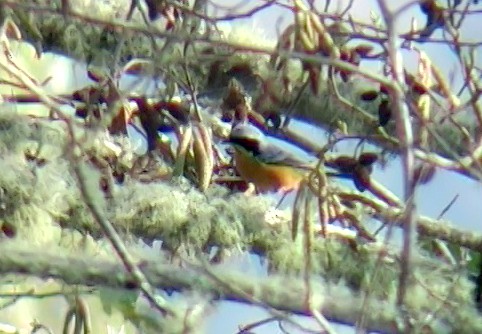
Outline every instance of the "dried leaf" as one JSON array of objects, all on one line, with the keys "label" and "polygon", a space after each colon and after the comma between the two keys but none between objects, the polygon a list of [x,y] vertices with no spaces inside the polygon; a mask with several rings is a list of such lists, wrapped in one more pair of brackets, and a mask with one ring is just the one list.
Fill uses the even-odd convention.
[{"label": "dried leaf", "polygon": [[191,107],[189,103],[184,102],[180,100],[171,99],[170,101],[161,101],[152,105],[154,110],[158,110],[162,109],[167,111],[174,121],[175,120],[180,124],[187,125],[189,122],[191,110],[190,107]]},{"label": "dried leaf", "polygon": [[327,166],[338,170],[339,172],[344,173],[348,173],[350,174],[354,172],[356,167],[358,166],[358,161],[352,157],[350,156],[344,156],[344,155],[336,158],[332,161],[328,161],[324,164]]},{"label": "dried leaf", "polygon": [[144,74],[148,72],[148,70],[152,69],[152,63],[149,61],[141,59],[133,59],[128,62],[122,69],[122,73],[129,74],[133,75]]},{"label": "dried leaf", "polygon": [[347,71],[340,71],[340,76],[343,82],[345,82],[345,83],[349,81],[351,72]]},{"label": "dried leaf", "polygon": [[190,145],[192,142],[192,137],[193,131],[191,126],[187,126],[185,127],[180,127],[178,133],[179,146],[178,146],[175,165],[173,172],[173,176],[178,176],[182,175],[184,170],[186,158]]},{"label": "dried leaf", "polygon": [[123,104],[120,104],[120,107],[118,107],[117,113],[112,119],[111,123],[108,128],[111,134],[122,134],[120,133],[126,134],[127,132],[127,126],[132,116],[133,112],[133,111],[127,102]]},{"label": "dried leaf", "polygon": [[368,44],[360,44],[356,46],[353,49],[356,53],[362,57],[365,57],[369,55],[373,49],[374,48],[372,45]]},{"label": "dried leaf", "polygon": [[22,39],[22,36],[20,30],[14,21],[9,17],[7,17],[4,22],[1,30],[1,34],[5,37],[9,39],[20,40]]},{"label": "dried leaf", "polygon": [[416,93],[420,95],[422,95],[428,93],[428,88],[420,82],[416,81],[414,81],[411,86],[412,90]]},{"label": "dried leaf", "polygon": [[380,93],[388,96],[389,94],[389,89],[388,87],[384,85],[380,85]]},{"label": "dried leaf", "polygon": [[98,83],[105,81],[107,78],[107,76],[104,70],[101,69],[96,67],[89,67],[87,71],[87,74],[90,79]]},{"label": "dried leaf", "polygon": [[308,69],[310,83],[310,87],[312,92],[315,96],[318,95],[319,90],[320,72],[320,67],[310,66],[309,71]]},{"label": "dried leaf", "polygon": [[205,191],[210,184],[212,178],[214,163],[214,154],[212,148],[212,137],[210,131],[202,124],[200,124],[195,127],[193,142],[193,146],[195,163],[195,167],[198,179],[198,185],[201,191]]},{"label": "dried leaf", "polygon": [[240,82],[233,78],[230,81],[228,85],[228,89],[226,94],[223,100],[222,109],[234,109],[240,104],[246,104],[246,99],[244,90]]},{"label": "dried leaf", "polygon": [[85,119],[88,115],[88,108],[84,105],[80,106],[78,106],[75,111],[75,115],[78,117]]},{"label": "dried leaf", "polygon": [[370,152],[365,152],[360,155],[358,159],[359,164],[363,166],[370,166],[378,160],[378,156],[376,153]]},{"label": "dried leaf", "polygon": [[417,184],[426,184],[432,180],[434,176],[436,171],[436,167],[434,165],[426,163],[423,163],[416,167],[414,173],[414,182]]},{"label": "dried leaf", "polygon": [[360,99],[364,101],[372,101],[376,99],[379,96],[379,92],[375,90],[369,90],[365,92],[364,92],[360,95]]},{"label": "dried leaf", "polygon": [[349,62],[354,65],[357,66],[359,66],[361,61],[361,59],[360,55],[354,52],[352,52],[351,55]]},{"label": "dried leaf", "polygon": [[349,61],[351,57],[351,50],[347,48],[342,48],[340,51],[340,59],[343,61],[349,62]]},{"label": "dried leaf", "polygon": [[381,101],[381,102],[378,109],[379,123],[380,126],[384,126],[390,121],[392,114],[390,103],[388,99],[385,99]]},{"label": "dried leaf", "polygon": [[369,188],[371,184],[370,173],[368,169],[360,165],[356,168],[356,169],[353,175],[353,180],[355,185],[358,190],[362,192]]},{"label": "dried leaf", "polygon": [[8,222],[4,222],[1,226],[0,230],[6,237],[11,238],[15,237],[16,233],[16,229],[14,225]]}]

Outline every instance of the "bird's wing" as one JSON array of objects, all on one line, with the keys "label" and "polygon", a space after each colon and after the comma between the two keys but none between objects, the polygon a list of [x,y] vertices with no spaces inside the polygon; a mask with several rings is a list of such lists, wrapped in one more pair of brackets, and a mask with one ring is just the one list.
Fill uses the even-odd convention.
[{"label": "bird's wing", "polygon": [[291,151],[274,142],[265,143],[256,155],[256,158],[262,162],[268,164],[279,165],[283,165],[301,169],[311,170],[314,166],[314,162],[310,161],[309,157],[302,157]]}]

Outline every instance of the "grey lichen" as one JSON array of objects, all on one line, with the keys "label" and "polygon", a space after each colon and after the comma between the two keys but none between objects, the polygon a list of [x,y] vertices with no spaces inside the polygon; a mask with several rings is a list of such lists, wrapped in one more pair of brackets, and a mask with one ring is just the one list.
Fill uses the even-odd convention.
[{"label": "grey lichen", "polygon": [[[268,259],[270,271],[298,276],[306,271],[305,244],[302,237],[292,241],[289,223],[271,226],[267,222],[267,213],[273,202],[269,197],[232,194],[223,187],[213,186],[203,193],[187,182],[178,180],[143,183],[129,178],[112,188],[112,197],[104,198],[99,186],[103,173],[86,159],[84,163],[91,188],[96,189],[103,203],[103,213],[127,239],[161,240],[164,249],[171,254],[186,255],[207,255],[214,247],[253,251]],[[103,238],[99,228],[81,197],[68,154],[63,154],[68,136],[64,128],[46,128],[39,122],[15,115],[0,115],[0,122],[3,126],[0,132],[0,149],[4,152],[0,161],[0,206],[1,213],[0,224],[8,224],[14,227],[17,240],[22,243],[61,247],[68,253],[74,253],[80,249],[86,253],[99,256],[111,252],[109,244]],[[398,263],[395,255],[380,258],[376,245],[360,245],[354,248],[352,243],[336,239],[315,237],[310,250],[312,275],[357,291],[364,291],[377,298],[393,301],[397,293]],[[438,317],[457,327],[472,328],[482,327],[472,302],[472,285],[463,273],[456,273],[453,268],[418,253],[412,267],[413,275],[407,298],[407,309],[414,317],[417,325],[423,326],[427,319],[416,319],[416,314],[431,312],[435,304],[440,306],[435,310]],[[89,132],[85,144],[86,153],[99,159],[109,155],[116,139],[94,132]],[[122,164],[130,166],[135,155],[125,154]],[[121,150],[129,150],[129,145],[125,145]],[[136,248],[135,240],[129,247]]]}]

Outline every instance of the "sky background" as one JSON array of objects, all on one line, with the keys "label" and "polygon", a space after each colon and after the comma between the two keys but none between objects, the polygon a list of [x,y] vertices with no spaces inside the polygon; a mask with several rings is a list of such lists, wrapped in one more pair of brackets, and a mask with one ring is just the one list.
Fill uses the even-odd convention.
[{"label": "sky background", "polygon": [[[418,187],[416,201],[418,213],[436,218],[455,196],[459,196],[457,200],[445,214],[444,218],[464,229],[470,231],[482,232],[482,222],[478,213],[482,200],[482,187],[479,182],[449,171],[437,170],[434,178],[429,184]],[[267,40],[275,39],[285,27],[293,22],[293,16],[290,11],[279,6],[272,6],[249,18],[227,23],[245,27],[254,31],[253,36],[261,37]],[[261,310],[232,303],[224,303],[213,316],[208,328],[208,333],[236,333],[239,324],[246,324],[263,319],[269,315]],[[457,92],[463,81],[459,64],[456,57],[446,45],[431,43],[413,43],[426,52],[432,61],[442,72]],[[400,159],[396,158],[390,161],[383,169],[379,167],[375,168],[372,177],[385,186],[400,198],[403,198],[403,184]],[[482,14],[468,16],[460,31],[460,41],[479,42],[476,57],[476,64],[482,67]],[[355,20],[370,23],[371,12],[379,14],[378,2],[374,0],[355,0],[350,12]],[[417,6],[413,6],[398,17],[396,24],[397,30],[400,34],[410,32],[412,18],[416,19],[418,28],[423,28],[426,20]],[[307,138],[311,138],[315,141],[326,141],[326,135],[317,128],[299,122],[296,126]],[[414,52],[403,51],[403,55],[406,68],[413,72],[416,68],[418,57]],[[276,324],[268,324],[253,333],[283,333]],[[331,1],[330,12],[338,12],[346,7],[348,0]],[[381,73],[382,65],[376,62],[362,62],[363,67]],[[407,0],[388,0],[389,8],[395,10],[406,4]],[[339,333],[354,333],[354,329],[341,325],[333,325]],[[355,143],[347,143],[342,147],[337,147],[343,152],[353,151]],[[229,2],[239,4],[244,1],[230,1],[214,0],[227,8]],[[431,36],[435,38],[443,38],[440,28]],[[323,8],[325,1],[314,1],[317,8]],[[261,1],[245,1],[253,7]],[[251,266],[259,266],[258,262],[251,257]],[[482,4],[478,4],[475,8],[482,10]],[[307,323],[306,317],[301,323]],[[243,11],[250,7],[244,6]],[[299,333],[295,329],[292,333]],[[220,16],[225,13],[219,12]]]}]

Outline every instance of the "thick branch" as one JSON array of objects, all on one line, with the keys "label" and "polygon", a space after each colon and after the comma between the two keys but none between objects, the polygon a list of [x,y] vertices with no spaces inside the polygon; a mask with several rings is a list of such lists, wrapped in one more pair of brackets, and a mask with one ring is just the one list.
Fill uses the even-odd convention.
[{"label": "thick branch", "polygon": [[[205,294],[215,296],[215,299],[226,300],[250,304],[257,303],[280,310],[309,316],[310,312],[301,297],[306,295],[306,288],[302,279],[291,277],[273,276],[267,279],[228,272],[224,269],[209,268],[209,276],[206,269],[201,268],[182,269],[169,265],[139,259],[145,274],[156,288],[172,291],[195,290]],[[60,279],[69,284],[96,285],[125,289],[136,289],[134,277],[124,271],[123,264],[89,259],[78,256],[68,256],[21,250],[11,244],[1,244],[0,249],[0,273],[19,273],[47,278],[51,277]],[[345,288],[320,283],[312,286],[316,308],[329,320],[353,325],[361,311],[366,315],[367,329],[394,333],[398,332],[396,325],[398,315],[391,304],[380,300],[372,300],[368,307],[370,311],[362,308],[362,299],[348,293]],[[431,326],[436,327],[439,323],[435,322]]]}]

